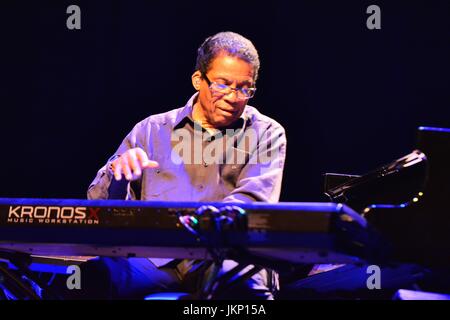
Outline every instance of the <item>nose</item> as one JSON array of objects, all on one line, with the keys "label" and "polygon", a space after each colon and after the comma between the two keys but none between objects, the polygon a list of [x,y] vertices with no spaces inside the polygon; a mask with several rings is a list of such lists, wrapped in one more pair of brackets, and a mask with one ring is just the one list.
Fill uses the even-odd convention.
[{"label": "nose", "polygon": [[238,101],[239,101],[238,94],[236,89],[232,89],[228,94],[224,95],[224,99],[228,102],[230,103],[234,103]]}]

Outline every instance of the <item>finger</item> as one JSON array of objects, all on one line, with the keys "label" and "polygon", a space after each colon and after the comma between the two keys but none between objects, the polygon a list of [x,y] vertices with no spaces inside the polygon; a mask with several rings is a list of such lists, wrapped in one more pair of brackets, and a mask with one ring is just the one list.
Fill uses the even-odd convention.
[{"label": "finger", "polygon": [[136,156],[141,165],[141,167],[145,167],[145,166],[148,161],[149,160],[147,155],[145,151],[140,148],[138,148],[134,151],[136,151]]},{"label": "finger", "polygon": [[132,180],[132,174],[130,168],[130,166],[128,162],[128,157],[124,156],[126,157],[122,157],[122,171],[125,176],[126,179],[130,181]]},{"label": "finger", "polygon": [[114,169],[114,176],[116,181],[120,181],[122,177],[122,167],[120,161],[121,160],[118,160],[113,167]]},{"label": "finger", "polygon": [[132,170],[133,170],[133,174],[136,176],[140,176],[141,174],[141,165],[138,160],[136,154],[135,150],[130,150],[130,151],[128,154],[128,161]]},{"label": "finger", "polygon": [[149,160],[146,162],[144,167],[147,168],[155,168],[159,167],[159,163],[155,161],[151,160]]},{"label": "finger", "polygon": [[155,161],[149,159],[145,151],[139,148],[140,149],[136,149],[136,154],[138,159],[139,159],[142,168],[154,168],[159,167],[159,163]]}]

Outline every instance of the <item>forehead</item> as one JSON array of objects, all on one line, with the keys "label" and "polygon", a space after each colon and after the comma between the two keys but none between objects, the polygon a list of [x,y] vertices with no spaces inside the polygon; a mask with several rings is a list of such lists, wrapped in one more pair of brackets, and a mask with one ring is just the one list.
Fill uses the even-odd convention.
[{"label": "forehead", "polygon": [[251,63],[248,62],[239,58],[223,54],[218,56],[211,62],[210,67],[208,73],[211,77],[218,77],[230,80],[253,82],[254,74],[254,69]]}]

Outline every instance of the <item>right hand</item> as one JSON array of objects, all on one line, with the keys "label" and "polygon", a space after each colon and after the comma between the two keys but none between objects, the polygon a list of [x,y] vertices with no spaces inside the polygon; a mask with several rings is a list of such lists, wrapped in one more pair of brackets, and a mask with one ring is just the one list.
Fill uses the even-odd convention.
[{"label": "right hand", "polygon": [[128,150],[119,157],[111,163],[111,168],[114,174],[115,180],[120,181],[123,174],[128,181],[137,179],[141,176],[143,169],[150,168],[156,168],[159,166],[158,162],[150,160],[144,150],[140,148],[134,148]]}]

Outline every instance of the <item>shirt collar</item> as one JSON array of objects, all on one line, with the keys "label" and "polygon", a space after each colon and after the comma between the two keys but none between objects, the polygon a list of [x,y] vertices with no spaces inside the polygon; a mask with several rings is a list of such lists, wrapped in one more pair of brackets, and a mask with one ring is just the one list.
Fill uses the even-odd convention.
[{"label": "shirt collar", "polygon": [[[191,96],[191,97],[185,105],[180,111],[177,116],[174,123],[174,128],[177,128],[180,123],[185,119],[187,118],[191,121],[193,122],[192,114],[193,108],[193,106],[195,102],[198,97],[198,92]],[[243,123],[242,128],[245,129],[245,125],[246,126],[250,119],[247,113],[248,109],[246,105],[240,117],[243,121],[241,122]]]}]

